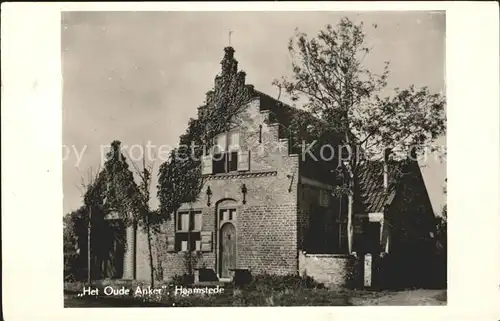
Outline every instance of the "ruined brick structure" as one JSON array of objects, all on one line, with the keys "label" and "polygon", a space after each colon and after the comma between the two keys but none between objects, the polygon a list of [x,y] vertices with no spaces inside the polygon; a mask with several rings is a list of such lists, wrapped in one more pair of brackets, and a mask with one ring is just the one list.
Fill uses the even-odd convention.
[{"label": "ruined brick structure", "polygon": [[[412,168],[416,175],[411,187],[423,191],[420,199],[414,201],[424,205],[422,211],[406,215],[411,219],[393,219],[394,224],[389,224],[391,216],[398,216],[399,210],[390,205],[411,206],[399,197],[398,188],[386,192],[380,175],[367,174],[364,183],[367,204],[356,213],[359,223],[356,227],[355,240],[366,240],[357,245],[357,256],[347,252],[346,207],[345,199],[338,200],[331,195],[336,183],[321,171],[321,164],[310,159],[304,159],[299,151],[291,146],[292,137],[287,136],[287,114],[298,111],[250,87],[253,94],[241,117],[241,126],[229,133],[221,133],[217,141],[226,146],[226,158],[218,162],[209,157],[203,159],[204,186],[196,202],[183,205],[162,228],[162,232],[155,236],[155,276],[166,281],[175,275],[192,272],[193,268],[207,268],[220,279],[231,279],[231,269],[247,269],[252,273],[292,274],[305,273],[325,283],[338,286],[362,285],[365,278],[367,285],[373,285],[375,278],[372,272],[380,270],[379,258],[383,252],[390,258],[393,245],[398,253],[404,250],[405,242],[397,240],[399,227],[412,222],[413,218],[422,223],[418,228],[418,234],[428,241],[433,224],[429,219],[433,215],[418,166]],[[139,230],[129,227],[127,231],[127,247],[124,260],[123,279],[148,280],[150,276],[146,236]],[[227,47],[223,62],[236,65],[233,48]],[[371,261],[370,269],[364,268]]]}]

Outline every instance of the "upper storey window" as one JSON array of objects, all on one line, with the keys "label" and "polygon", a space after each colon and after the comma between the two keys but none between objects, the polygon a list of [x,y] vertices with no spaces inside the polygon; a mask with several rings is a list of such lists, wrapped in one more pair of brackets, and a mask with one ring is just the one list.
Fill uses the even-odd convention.
[{"label": "upper storey window", "polygon": [[227,173],[239,171],[245,171],[249,170],[249,153],[242,150],[240,143],[240,133],[237,129],[217,135],[214,139],[214,146],[211,155],[205,156],[203,163],[203,174],[212,174]]},{"label": "upper storey window", "polygon": [[232,131],[224,133],[217,135],[214,142],[212,166],[213,166],[213,174],[224,173],[233,172],[238,170],[238,153],[240,150],[240,141],[239,139],[240,135],[239,131]]}]

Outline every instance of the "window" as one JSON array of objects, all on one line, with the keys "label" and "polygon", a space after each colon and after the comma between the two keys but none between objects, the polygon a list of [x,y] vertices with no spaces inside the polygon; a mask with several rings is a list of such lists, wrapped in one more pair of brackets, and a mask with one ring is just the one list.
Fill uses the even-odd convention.
[{"label": "window", "polygon": [[340,201],[336,198],[334,205],[335,205],[334,210],[335,211],[333,227],[333,240],[332,249],[333,253],[339,253],[343,254],[348,253],[348,244],[347,221],[347,197],[342,197],[342,200]]},{"label": "window", "polygon": [[307,234],[307,246],[306,251],[311,253],[320,254],[336,254],[347,253],[348,249],[347,236],[347,220],[343,209],[338,206],[339,202],[336,199],[333,206],[329,208],[319,205],[312,205],[309,212],[309,230]]},{"label": "window", "polygon": [[213,147],[208,155],[203,156],[201,167],[202,167],[202,175],[206,175],[244,171],[250,171],[250,150],[242,150],[240,143],[240,133],[234,130],[232,131],[220,134],[215,137],[213,143]]},{"label": "window", "polygon": [[219,220],[220,222],[225,221],[231,221],[235,220],[235,217],[236,209],[221,209],[219,212]]},{"label": "window", "polygon": [[177,213],[177,217],[176,218],[177,222],[176,226],[175,243],[175,251],[180,251],[184,252],[191,251],[200,251],[201,247],[201,237],[202,219],[202,215],[201,211],[182,211]]},{"label": "window", "polygon": [[238,131],[231,131],[229,132],[223,133],[216,136],[214,140],[214,148],[212,164],[213,172],[214,174],[221,173],[233,172],[238,170],[238,153],[240,149],[240,135]]},{"label": "window", "polygon": [[309,215],[310,215],[309,225],[308,244],[308,252],[315,253],[328,253],[327,240],[327,213],[326,208],[315,205],[316,206],[311,206]]}]

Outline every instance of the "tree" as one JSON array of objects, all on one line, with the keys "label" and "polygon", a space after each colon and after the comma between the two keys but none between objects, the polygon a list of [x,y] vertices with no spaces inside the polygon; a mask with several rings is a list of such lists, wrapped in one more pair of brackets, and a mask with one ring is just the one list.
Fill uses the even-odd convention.
[{"label": "tree", "polygon": [[337,193],[348,196],[348,236],[349,252],[353,253],[353,216],[355,203],[359,198],[359,176],[361,167],[369,164],[368,160],[378,160],[391,153],[392,157],[404,158],[409,154],[414,155],[425,148],[432,147],[432,142],[444,133],[445,129],[444,107],[445,99],[442,95],[430,92],[427,87],[416,89],[413,85],[406,89],[396,88],[391,96],[382,97],[381,93],[386,88],[389,75],[389,65],[387,61],[379,74],[368,70],[362,63],[371,50],[366,44],[363,23],[356,24],[344,16],[335,27],[328,25],[312,39],[298,30],[290,40],[288,49],[292,57],[292,77],[273,82],[284,90],[294,102],[304,102],[303,108],[322,121],[311,123],[308,129],[310,135],[319,139],[327,133],[338,133],[341,138],[341,145],[345,154],[342,155],[343,162],[338,169],[345,178],[343,184],[337,189]]},{"label": "tree", "polygon": [[[445,204],[442,209],[441,214],[441,215],[436,217],[437,222],[436,225],[436,235],[438,251],[441,254],[446,258],[447,254],[447,205]],[[443,190],[446,196],[447,192],[446,186]],[[445,185],[447,182],[447,180],[445,180]]]},{"label": "tree", "polygon": [[142,170],[134,163],[132,163],[134,167],[136,175],[139,177],[140,181],[138,188],[138,196],[140,200],[138,212],[138,222],[146,234],[148,245],[148,253],[150,269],[150,277],[151,287],[154,287],[155,275],[155,270],[153,257],[152,236],[159,232],[159,227],[161,223],[161,217],[157,211],[151,209],[150,204],[151,174],[154,167],[154,162],[147,167],[145,158],[143,156]]},{"label": "tree", "polygon": [[64,281],[81,280],[85,279],[85,274],[86,264],[83,259],[82,250],[85,246],[86,241],[84,236],[88,234],[87,221],[86,223],[87,213],[82,205],[80,208],[64,215],[63,220],[63,241],[64,263]]}]

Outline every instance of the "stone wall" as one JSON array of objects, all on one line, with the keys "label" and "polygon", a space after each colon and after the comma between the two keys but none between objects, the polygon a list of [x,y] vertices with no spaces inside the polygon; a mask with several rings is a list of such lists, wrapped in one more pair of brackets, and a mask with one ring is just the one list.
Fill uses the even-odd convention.
[{"label": "stone wall", "polygon": [[362,274],[362,270],[363,265],[361,261],[350,255],[338,254],[320,254],[314,255],[299,251],[299,270],[301,275],[305,274],[312,277],[317,281],[323,283],[327,286],[341,288],[350,288],[359,286],[360,277]]}]

